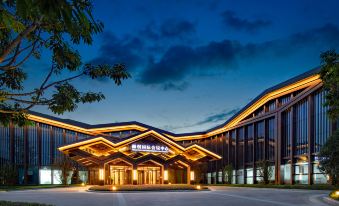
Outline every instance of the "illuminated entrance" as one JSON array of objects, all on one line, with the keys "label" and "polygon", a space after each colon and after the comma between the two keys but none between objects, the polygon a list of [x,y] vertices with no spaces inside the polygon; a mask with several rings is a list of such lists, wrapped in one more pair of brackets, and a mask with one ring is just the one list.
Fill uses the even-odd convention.
[{"label": "illuminated entrance", "polygon": [[221,157],[197,144],[192,144],[188,146],[181,145],[164,135],[152,130],[149,130],[125,139],[108,136],[104,136],[94,137],[60,147],[59,150],[83,166],[88,168],[89,174],[89,184],[112,185],[144,184],[148,185],[155,184],[189,184],[194,181],[195,174],[192,169],[194,165],[202,162],[221,159]]},{"label": "illuminated entrance", "polygon": [[160,167],[138,167],[137,171],[138,173],[138,177],[137,184],[161,184],[161,171]]},{"label": "illuminated entrance", "polygon": [[109,184],[117,185],[132,184],[132,168],[128,166],[110,166],[110,177],[109,175],[110,180],[111,180]]}]

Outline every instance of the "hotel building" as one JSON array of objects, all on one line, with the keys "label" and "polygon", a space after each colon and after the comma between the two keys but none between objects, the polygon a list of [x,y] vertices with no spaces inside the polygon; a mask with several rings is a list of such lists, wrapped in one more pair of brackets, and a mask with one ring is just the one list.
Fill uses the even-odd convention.
[{"label": "hotel building", "polygon": [[21,127],[11,124],[7,127],[0,127],[0,165],[12,164],[18,166],[18,184],[57,184],[61,182],[58,178],[59,170],[53,167],[53,161],[65,155],[73,159],[80,170],[79,174],[81,179],[90,184],[145,184],[188,183],[196,181],[212,184],[224,183],[223,168],[230,163],[233,167],[233,184],[253,184],[261,180],[258,170],[258,161],[269,160],[273,173],[271,181],[281,184],[318,184],[327,182],[326,176],[319,171],[317,154],[338,124],[328,119],[327,110],[324,106],[325,94],[318,73],[320,69],[314,69],[266,90],[224,123],[214,128],[201,132],[177,134],[137,122],[128,122],[93,125],[67,119],[63,119],[30,111],[29,118],[34,125]]}]

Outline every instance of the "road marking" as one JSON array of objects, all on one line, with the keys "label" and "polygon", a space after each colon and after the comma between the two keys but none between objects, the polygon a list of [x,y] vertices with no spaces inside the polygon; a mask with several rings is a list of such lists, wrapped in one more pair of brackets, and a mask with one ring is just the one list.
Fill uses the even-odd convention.
[{"label": "road marking", "polygon": [[226,196],[238,198],[243,199],[254,201],[256,201],[268,203],[277,205],[290,206],[295,206],[295,204],[284,203],[275,201],[267,200],[260,199],[252,197],[248,197],[239,195],[223,194],[225,193],[222,194],[214,192],[209,193],[212,194],[222,196],[226,197],[224,196]]}]

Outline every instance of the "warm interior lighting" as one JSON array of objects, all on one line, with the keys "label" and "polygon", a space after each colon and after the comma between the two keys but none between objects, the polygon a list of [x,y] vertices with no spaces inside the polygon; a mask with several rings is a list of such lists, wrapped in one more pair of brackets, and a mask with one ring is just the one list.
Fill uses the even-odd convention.
[{"label": "warm interior lighting", "polygon": [[137,180],[137,170],[133,170],[133,180]]},{"label": "warm interior lighting", "polygon": [[168,170],[164,170],[164,180],[167,181],[168,179]]},{"label": "warm interior lighting", "polygon": [[112,190],[115,191],[117,190],[116,186],[112,186]]},{"label": "warm interior lighting", "polygon": [[190,180],[193,181],[195,180],[195,175],[194,171],[191,171],[190,174]]},{"label": "warm interior lighting", "polygon": [[104,169],[100,168],[102,169],[99,169],[99,180],[104,180]]},{"label": "warm interior lighting", "polygon": [[200,184],[199,186],[198,184],[196,187],[197,190],[200,190],[201,188]]}]

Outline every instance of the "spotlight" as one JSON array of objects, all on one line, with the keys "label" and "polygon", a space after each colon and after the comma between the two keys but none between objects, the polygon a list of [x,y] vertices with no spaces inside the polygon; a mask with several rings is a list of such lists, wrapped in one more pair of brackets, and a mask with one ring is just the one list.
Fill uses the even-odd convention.
[{"label": "spotlight", "polygon": [[199,186],[198,184],[196,187],[197,190],[200,190],[201,188],[200,184]]},{"label": "spotlight", "polygon": [[116,186],[112,186],[112,191],[116,191],[117,190]]}]

